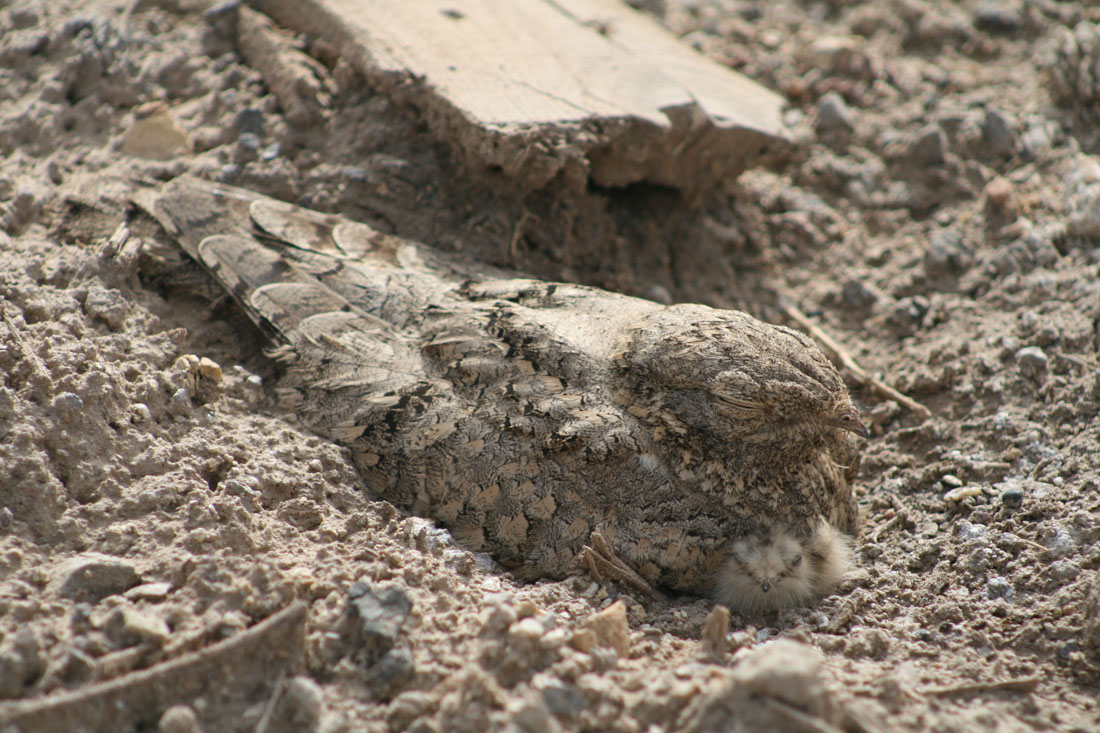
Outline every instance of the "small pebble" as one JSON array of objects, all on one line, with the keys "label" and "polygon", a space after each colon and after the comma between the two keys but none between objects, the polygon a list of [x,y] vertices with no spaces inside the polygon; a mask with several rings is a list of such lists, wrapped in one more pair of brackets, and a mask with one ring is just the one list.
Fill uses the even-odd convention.
[{"label": "small pebble", "polygon": [[200,729],[198,719],[195,712],[189,705],[177,705],[170,708],[163,713],[159,720],[157,729],[158,733],[198,733]]},{"label": "small pebble", "polygon": [[926,521],[919,524],[917,528],[917,535],[925,537],[934,537],[939,532],[939,525],[933,521]]},{"label": "small pebble", "polygon": [[944,131],[937,125],[932,124],[924,127],[917,131],[909,146],[910,155],[915,159],[923,164],[936,166],[946,164],[947,140]]},{"label": "small pebble", "polygon": [[413,602],[406,592],[396,585],[373,586],[357,580],[347,591],[348,601],[341,624],[344,637],[352,644],[362,648],[375,660],[392,649],[402,634],[413,607]]},{"label": "small pebble", "polygon": [[981,126],[983,137],[997,155],[1011,156],[1015,148],[1015,123],[1009,116],[997,109],[989,108],[985,114]]},{"label": "small pebble", "polygon": [[855,307],[866,307],[874,304],[879,298],[878,293],[859,278],[851,278],[844,283],[842,294],[844,301],[848,304]]},{"label": "small pebble", "polygon": [[131,414],[132,412],[131,422],[138,423],[147,422],[152,419],[151,410],[143,403],[136,403],[131,406]]},{"label": "small pebble", "polygon": [[594,633],[600,646],[613,649],[622,658],[628,658],[630,650],[630,634],[625,604],[621,601],[616,601],[607,608],[589,617],[585,624],[587,628]]},{"label": "small pebble", "polygon": [[110,595],[120,594],[133,587],[140,584],[140,576],[131,564],[119,558],[98,553],[90,552],[62,561],[50,570],[51,579],[46,590],[48,595],[52,595],[62,598],[95,603]]},{"label": "small pebble", "polygon": [[1056,579],[1063,582],[1068,582],[1074,580],[1080,573],[1080,569],[1072,563],[1065,560],[1059,560],[1052,564],[1050,568],[1051,575]]},{"label": "small pebble", "polygon": [[990,181],[986,186],[984,190],[985,198],[989,205],[998,208],[1004,208],[1011,201],[1013,193],[1013,185],[1005,178],[998,176]]},{"label": "small pebble", "polygon": [[1021,137],[1021,147],[1024,154],[1029,158],[1036,158],[1051,148],[1052,142],[1050,133],[1044,123],[1037,123],[1028,127]]},{"label": "small pebble", "polygon": [[946,488],[951,489],[962,487],[965,483],[956,476],[952,474],[946,474],[939,479]]},{"label": "small pebble", "polygon": [[145,642],[161,647],[172,636],[168,625],[162,618],[150,611],[143,611],[127,606],[118,606],[103,621],[103,631],[116,649],[127,648]]},{"label": "small pebble", "polygon": [[84,406],[84,402],[79,396],[72,392],[61,392],[53,399],[53,408],[74,411],[81,410]]},{"label": "small pebble", "polygon": [[829,92],[822,97],[818,104],[818,117],[816,127],[819,132],[838,131],[838,130],[849,131],[855,130],[851,112],[841,96],[835,92]]},{"label": "small pebble", "polygon": [[344,176],[353,181],[359,183],[365,183],[368,179],[368,173],[367,169],[361,166],[352,165],[344,166]]},{"label": "small pebble", "polygon": [[1023,24],[1018,7],[1006,2],[984,2],[975,9],[973,17],[973,24],[976,29],[990,33],[1010,34],[1021,29]]},{"label": "small pebble", "polygon": [[598,641],[595,633],[589,629],[577,629],[574,633],[571,642],[573,646],[581,652],[590,653],[596,648]]},{"label": "small pebble", "polygon": [[1047,323],[1039,327],[1035,334],[1035,341],[1042,346],[1053,346],[1057,344],[1060,338],[1060,333],[1056,325]]},{"label": "small pebble", "polygon": [[263,135],[264,127],[264,115],[261,109],[253,108],[249,108],[241,111],[237,116],[236,123],[239,133],[239,137],[248,134],[252,135],[258,139]]},{"label": "small pebble", "polygon": [[26,8],[13,8],[10,12],[8,19],[12,30],[21,30],[37,26],[40,22],[39,11],[34,6]]},{"label": "small pebble", "polygon": [[970,554],[967,566],[969,572],[975,575],[982,575],[988,570],[991,560],[991,552],[989,548],[982,546],[978,546]]},{"label": "small pebble", "polygon": [[1007,601],[1011,601],[1016,593],[1013,585],[1003,577],[995,576],[988,580],[986,587],[986,594],[989,599],[1003,598]]},{"label": "small pebble", "polygon": [[12,511],[9,507],[5,506],[0,508],[0,529],[6,529],[11,526],[14,520],[14,515]]},{"label": "small pebble", "polygon": [[294,677],[287,686],[275,717],[284,725],[271,727],[287,730],[312,731],[317,729],[325,708],[323,692],[320,686],[313,680],[302,675]]},{"label": "small pebble", "polygon": [[654,284],[649,287],[643,292],[642,297],[655,302],[665,305],[670,305],[674,302],[671,294],[667,288],[660,284]]},{"label": "small pebble", "polygon": [[543,701],[550,712],[556,716],[568,719],[578,716],[586,709],[587,703],[575,686],[567,684],[561,680],[548,674],[537,674],[533,680],[533,687],[541,693]]},{"label": "small pebble", "polygon": [[540,639],[543,634],[543,629],[541,624],[534,618],[528,617],[515,623],[510,626],[508,632],[509,636],[519,639],[534,641]]},{"label": "small pebble", "polygon": [[883,555],[885,550],[878,544],[868,542],[860,544],[860,551],[863,556],[869,560],[873,560]]},{"label": "small pebble", "polygon": [[[778,48],[786,35],[774,30],[765,30],[760,33],[759,38],[761,44],[770,49]],[[660,14],[664,12],[663,8],[656,12]]]},{"label": "small pebble", "polygon": [[132,601],[138,601],[142,600],[151,601],[161,601],[165,599],[172,590],[172,584],[167,582],[152,582],[136,586],[127,591],[123,594],[126,598]]},{"label": "small pebble", "polygon": [[1006,508],[1013,509],[1019,508],[1022,504],[1023,500],[1023,490],[1018,486],[1011,486],[1002,491],[1000,497],[1002,503]]},{"label": "small pebble", "polygon": [[899,320],[903,321],[907,320],[916,321],[920,321],[927,313],[930,307],[930,302],[924,296],[919,295],[900,299],[895,305],[895,313]]},{"label": "small pebble", "polygon": [[1040,381],[1045,377],[1049,367],[1048,358],[1042,348],[1030,346],[1019,349],[1015,354],[1017,365],[1024,376]]},{"label": "small pebble", "polygon": [[251,152],[256,152],[260,150],[261,146],[261,141],[259,135],[249,132],[240,133],[238,140],[238,144],[241,149]]},{"label": "small pebble", "polygon": [[122,326],[130,310],[130,304],[118,289],[109,289],[96,286],[89,288],[84,304],[84,310],[91,317],[103,321],[112,329],[117,330]]},{"label": "small pebble", "polygon": [[64,179],[63,173],[60,164],[55,160],[50,160],[46,166],[46,174],[51,183],[55,185],[60,185]]},{"label": "small pebble", "polygon": [[945,501],[952,502],[957,502],[967,498],[979,496],[982,494],[982,489],[978,486],[973,485],[969,486],[962,486],[949,490],[943,497]]},{"label": "small pebble", "polygon": [[957,536],[964,541],[976,540],[981,539],[986,537],[988,533],[988,529],[985,525],[972,523],[968,521],[963,521],[958,524],[956,531]]},{"label": "small pebble", "polygon": [[238,11],[241,4],[241,0],[222,0],[208,7],[203,13],[203,19],[209,23],[225,15],[233,15]]},{"label": "small pebble", "polygon": [[1064,528],[1059,527],[1051,536],[1045,539],[1042,543],[1056,557],[1067,555],[1075,549],[1078,543],[1069,534]]}]

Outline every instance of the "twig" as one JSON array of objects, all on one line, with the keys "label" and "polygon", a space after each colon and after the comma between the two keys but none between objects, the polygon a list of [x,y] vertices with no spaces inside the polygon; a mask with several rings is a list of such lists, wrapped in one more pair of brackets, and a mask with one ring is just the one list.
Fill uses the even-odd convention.
[{"label": "twig", "polygon": [[280,674],[295,675],[303,668],[305,656],[305,632],[309,609],[304,602],[298,601],[252,627],[214,645],[155,666],[75,690],[24,701],[6,702],[0,706],[0,730],[133,730],[175,704],[188,703],[200,697],[207,700],[203,727],[209,730],[213,720],[233,720],[249,699],[260,695]]},{"label": "twig", "polygon": [[1047,547],[1039,543],[1022,537],[1018,537],[1019,541],[1023,544],[1032,548],[1040,552],[1049,552],[1050,548]]},{"label": "twig", "polygon": [[575,558],[575,562],[590,573],[597,582],[603,584],[603,578],[628,584],[651,598],[660,598],[660,594],[632,568],[616,556],[601,533],[597,531],[590,535],[591,545],[585,545]]},{"label": "twig", "polygon": [[284,697],[288,685],[285,671],[282,671],[266,703],[262,714],[254,729],[254,733],[269,733],[272,729],[272,722],[276,708],[280,700]]},{"label": "twig", "polygon": [[982,681],[963,683],[957,685],[926,688],[920,691],[923,695],[938,696],[951,696],[961,694],[971,694],[983,692],[1012,691],[1031,692],[1044,678],[1037,676],[998,681]]},{"label": "twig", "polygon": [[881,396],[895,401],[925,419],[930,418],[932,414],[928,408],[867,373],[841,345],[815,324],[793,304],[782,301],[781,306],[785,314],[818,341],[832,359],[837,362],[859,382],[869,387]]},{"label": "twig", "polygon": [[826,633],[837,634],[854,618],[867,599],[864,592],[857,590],[842,600],[829,620],[822,630]]},{"label": "twig", "polygon": [[896,526],[903,524],[904,522],[903,518],[896,513],[891,519],[884,524],[879,526],[875,531],[871,537],[871,542],[876,543],[878,542],[882,534]]}]

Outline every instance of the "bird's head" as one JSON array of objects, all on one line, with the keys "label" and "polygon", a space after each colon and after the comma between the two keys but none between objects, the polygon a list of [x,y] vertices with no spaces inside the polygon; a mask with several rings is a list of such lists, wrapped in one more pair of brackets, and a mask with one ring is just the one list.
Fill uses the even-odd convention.
[{"label": "bird's head", "polygon": [[718,576],[716,590],[719,600],[734,609],[744,613],[772,610],[804,602],[814,595],[814,572],[809,556],[809,540],[784,529],[772,529],[768,531],[753,533],[734,541],[730,547],[727,560]]},{"label": "bird's head", "polygon": [[766,324],[746,314],[733,311],[719,311],[696,305],[676,305],[651,314],[633,329],[618,358],[620,366],[639,392],[660,396],[662,408],[698,434],[731,444],[775,444],[792,453],[844,436],[837,430],[867,436],[840,374],[809,337],[790,329]]},{"label": "bird's head", "polygon": [[825,418],[826,425],[835,428],[853,433],[864,438],[868,438],[870,434],[868,429],[861,420],[858,410],[846,400],[845,404],[841,404],[833,413]]}]

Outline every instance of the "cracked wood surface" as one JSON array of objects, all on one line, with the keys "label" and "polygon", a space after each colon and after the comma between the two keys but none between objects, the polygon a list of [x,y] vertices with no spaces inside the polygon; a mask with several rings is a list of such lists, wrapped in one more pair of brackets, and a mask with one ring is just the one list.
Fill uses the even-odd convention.
[{"label": "cracked wood surface", "polygon": [[589,180],[604,186],[623,186],[642,181],[674,187],[695,196],[738,174],[763,155],[786,146],[781,118],[782,98],[753,81],[697,53],[645,15],[615,0],[428,0],[260,0],[254,4],[285,27],[325,40],[373,85],[420,110],[434,133],[477,164],[499,167],[525,190],[542,188],[558,175],[578,186]]}]

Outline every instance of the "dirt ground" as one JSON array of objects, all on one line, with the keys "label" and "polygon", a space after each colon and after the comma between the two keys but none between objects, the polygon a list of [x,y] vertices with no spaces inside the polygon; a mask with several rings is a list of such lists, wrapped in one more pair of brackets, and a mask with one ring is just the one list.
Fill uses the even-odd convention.
[{"label": "dirt ground", "polygon": [[[1056,0],[822,2],[705,0],[643,4],[684,41],[786,96],[797,153],[769,169],[753,170],[693,206],[663,188],[516,191],[500,173],[469,170],[409,111],[376,94],[312,38],[290,39],[318,59],[312,103],[288,110],[239,48],[233,2],[207,9],[199,0],[0,0],[0,699],[2,730],[617,730],[1075,730],[1100,729],[1100,58],[1100,9]],[[639,295],[742,308],[777,323],[791,302],[873,374],[929,408],[931,418],[850,382],[872,429],[857,486],[866,520],[858,542],[859,573],[815,606],[732,620],[724,641],[705,598],[643,601],[584,576],[520,586],[487,557],[469,554],[427,520],[401,514],[365,486],[344,450],[313,435],[276,407],[277,374],[259,333],[180,258],[152,223],[133,217],[128,240],[119,235],[133,181],[161,182],[187,172],[362,220],[386,231],[547,278],[590,283]],[[221,388],[205,392],[197,375],[214,373],[220,366]]]}]

